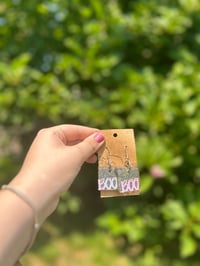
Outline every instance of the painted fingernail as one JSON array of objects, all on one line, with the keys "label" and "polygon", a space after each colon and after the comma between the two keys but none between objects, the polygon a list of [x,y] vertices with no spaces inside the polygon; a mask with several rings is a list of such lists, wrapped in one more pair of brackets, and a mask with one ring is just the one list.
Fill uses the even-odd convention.
[{"label": "painted fingernail", "polygon": [[97,141],[95,142],[102,143],[100,142],[104,141],[104,136],[100,133],[96,133],[98,134],[95,134],[94,139]]}]

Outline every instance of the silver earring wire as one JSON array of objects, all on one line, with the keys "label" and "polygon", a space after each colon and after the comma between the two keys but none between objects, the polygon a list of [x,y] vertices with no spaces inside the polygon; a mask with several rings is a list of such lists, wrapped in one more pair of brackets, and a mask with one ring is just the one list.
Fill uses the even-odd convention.
[{"label": "silver earring wire", "polygon": [[107,152],[107,156],[106,160],[107,158],[108,167],[108,171],[111,172],[112,170],[112,166],[110,160],[110,152],[108,148],[106,147]]},{"label": "silver earring wire", "polygon": [[125,160],[124,164],[128,171],[129,172],[131,167],[131,163],[129,158],[128,151],[127,150],[128,146],[124,146],[125,154]]}]

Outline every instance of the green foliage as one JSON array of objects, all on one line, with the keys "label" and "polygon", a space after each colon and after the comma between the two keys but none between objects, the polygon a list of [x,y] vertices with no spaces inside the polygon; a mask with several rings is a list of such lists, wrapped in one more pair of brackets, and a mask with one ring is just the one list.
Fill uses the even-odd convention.
[{"label": "green foliage", "polygon": [[68,212],[69,211],[73,213],[77,213],[79,211],[80,207],[80,201],[78,197],[76,197],[69,192],[65,192],[61,197],[57,211],[58,211],[58,213],[62,215]]},{"label": "green foliage", "polygon": [[[198,0],[157,1],[77,0],[70,1],[58,0],[35,1],[15,0],[6,0],[0,4],[0,120],[3,127],[16,129],[21,133],[35,131],[40,125],[74,122],[101,128],[135,128],[138,159],[141,177],[141,196],[136,198],[120,199],[120,203],[115,199],[106,201],[107,212],[98,219],[98,224],[116,237],[125,237],[127,246],[140,245],[136,256],[143,256],[138,258],[138,265],[157,265],[157,257],[171,258],[170,264],[175,266],[194,265],[199,260],[198,243],[200,236],[199,214],[200,202],[199,194],[200,170],[199,165],[200,143],[200,117],[199,113],[200,101],[199,87],[200,81],[200,35],[199,31],[200,13],[200,4]],[[72,209],[78,209],[78,200],[72,202]],[[0,165],[3,170],[8,160],[0,160]]]}]

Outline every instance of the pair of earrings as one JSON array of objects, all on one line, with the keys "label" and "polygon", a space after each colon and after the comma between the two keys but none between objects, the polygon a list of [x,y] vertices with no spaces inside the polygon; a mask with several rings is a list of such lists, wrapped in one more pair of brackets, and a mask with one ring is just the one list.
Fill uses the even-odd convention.
[{"label": "pair of earrings", "polygon": [[[99,171],[99,190],[117,190],[120,192],[118,193],[132,192],[139,189],[139,185],[138,176],[139,176],[138,169],[132,166],[130,159],[129,160],[128,147],[124,145],[124,152],[125,156],[123,157],[126,159],[122,160],[121,156],[111,154],[109,149],[106,146],[107,154],[106,158],[102,158],[107,161],[108,168],[100,168]],[[125,167],[113,167],[111,161],[111,157],[116,157],[120,159],[122,164]]]},{"label": "pair of earrings", "polygon": [[[126,169],[127,173],[129,173],[131,168],[131,164],[128,153],[128,146],[124,146],[125,158],[124,162],[124,166]],[[113,167],[112,166],[110,158],[112,157],[116,157],[120,159],[122,162],[122,158],[120,156],[116,155],[111,155],[110,151],[109,150],[107,146],[106,148],[107,152],[107,156],[106,158],[108,166],[108,171],[111,172],[112,172]]]}]

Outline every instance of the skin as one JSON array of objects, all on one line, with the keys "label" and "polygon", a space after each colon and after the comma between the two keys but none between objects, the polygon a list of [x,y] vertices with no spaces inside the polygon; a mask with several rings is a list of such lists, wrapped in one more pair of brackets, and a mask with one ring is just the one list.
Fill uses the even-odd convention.
[{"label": "skin", "polygon": [[[84,162],[95,163],[97,159],[95,153],[101,148],[104,143],[104,137],[97,129],[75,125],[61,125],[40,130],[32,143],[19,172],[10,182],[9,185],[19,190],[31,201],[35,208],[41,225],[46,219],[56,208],[59,202],[60,195],[65,191],[67,191],[79,172]],[[33,228],[34,214],[32,209],[18,196],[8,190],[2,190],[0,193],[0,200],[1,204],[0,213],[0,241],[1,245],[0,252],[0,265],[13,266],[22,254],[31,238]]]}]

